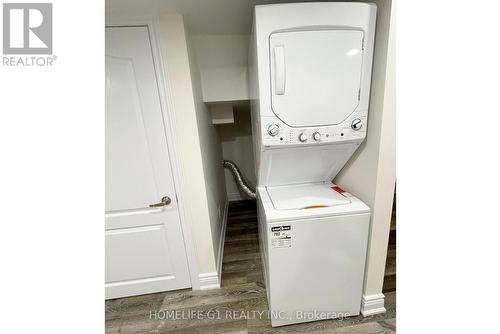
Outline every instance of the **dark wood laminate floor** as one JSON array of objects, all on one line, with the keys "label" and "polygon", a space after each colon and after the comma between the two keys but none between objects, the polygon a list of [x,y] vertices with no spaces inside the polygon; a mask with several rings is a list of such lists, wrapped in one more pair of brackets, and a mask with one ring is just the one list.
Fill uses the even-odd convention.
[{"label": "dark wood laminate floor", "polygon": [[[266,316],[258,316],[268,309],[267,301],[263,279],[258,243],[255,202],[251,201],[239,201],[230,204],[226,234],[223,264],[222,285],[220,289],[201,291],[183,290],[110,300],[106,301],[105,327],[107,333],[231,333],[235,334],[252,333],[322,333],[355,334],[396,333],[396,292],[387,293],[385,298],[387,313],[364,318],[362,316],[352,317],[342,320],[329,320],[272,328]],[[165,311],[177,311],[178,320],[165,319],[168,315]]]}]

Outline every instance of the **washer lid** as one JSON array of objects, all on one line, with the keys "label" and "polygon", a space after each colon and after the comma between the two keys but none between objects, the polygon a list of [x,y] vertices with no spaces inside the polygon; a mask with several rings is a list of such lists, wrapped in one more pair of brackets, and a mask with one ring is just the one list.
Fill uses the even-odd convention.
[{"label": "washer lid", "polygon": [[351,204],[351,200],[337,192],[331,184],[319,183],[321,184],[310,184],[294,185],[270,187],[266,188],[275,209],[280,210],[286,210],[309,209],[321,207],[329,207],[339,205]]},{"label": "washer lid", "polygon": [[319,126],[340,124],[356,109],[359,103],[363,57],[363,32],[355,30],[310,30],[272,33],[269,40],[270,46],[271,93],[272,109],[275,115],[288,125],[293,127]]}]

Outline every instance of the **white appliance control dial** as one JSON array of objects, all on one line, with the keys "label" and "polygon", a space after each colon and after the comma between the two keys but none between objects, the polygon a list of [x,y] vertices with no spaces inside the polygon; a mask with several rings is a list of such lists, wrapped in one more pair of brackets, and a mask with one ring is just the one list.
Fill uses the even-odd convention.
[{"label": "white appliance control dial", "polygon": [[307,137],[305,133],[301,133],[298,137],[299,141],[301,142],[305,142],[307,141]]},{"label": "white appliance control dial", "polygon": [[351,128],[356,131],[360,130],[362,127],[362,123],[361,119],[354,119],[351,124]]},{"label": "white appliance control dial", "polygon": [[320,141],[321,137],[321,134],[318,132],[314,132],[312,136],[315,141]]},{"label": "white appliance control dial", "polygon": [[272,136],[276,136],[279,132],[280,128],[279,125],[275,124],[271,124],[270,126],[269,124],[267,131],[268,129],[268,134]]}]

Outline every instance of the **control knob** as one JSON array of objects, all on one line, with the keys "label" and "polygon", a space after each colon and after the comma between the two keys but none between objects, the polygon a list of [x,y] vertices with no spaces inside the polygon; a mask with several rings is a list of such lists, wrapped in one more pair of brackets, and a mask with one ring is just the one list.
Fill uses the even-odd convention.
[{"label": "control knob", "polygon": [[312,136],[315,141],[320,141],[321,137],[321,134],[318,132],[314,132]]},{"label": "control knob", "polygon": [[279,129],[279,125],[275,124],[271,124],[270,126],[269,124],[267,131],[268,129],[268,134],[272,136],[276,136],[279,132],[280,128]]},{"label": "control knob", "polygon": [[307,141],[307,137],[305,133],[301,133],[298,137],[299,141],[301,142],[305,142]]},{"label": "control knob", "polygon": [[362,127],[362,120],[360,119],[354,119],[351,124],[351,128],[356,131],[360,130]]}]

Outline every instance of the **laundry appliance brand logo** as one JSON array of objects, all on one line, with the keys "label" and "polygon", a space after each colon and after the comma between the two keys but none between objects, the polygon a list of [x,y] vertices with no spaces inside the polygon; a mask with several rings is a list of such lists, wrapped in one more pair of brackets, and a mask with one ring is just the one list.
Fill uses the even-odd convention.
[{"label": "laundry appliance brand logo", "polygon": [[4,56],[2,60],[2,66],[52,66],[57,57],[52,54],[53,41],[52,10],[52,3],[3,3],[3,52]]}]

